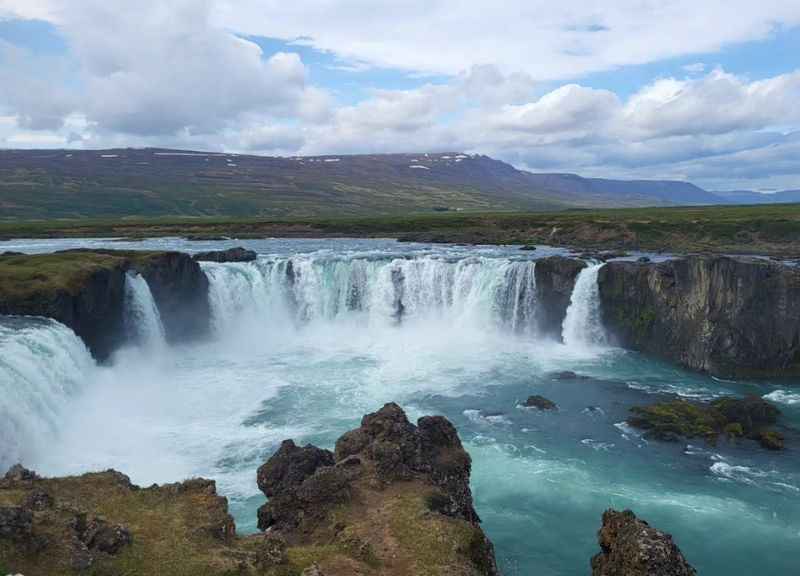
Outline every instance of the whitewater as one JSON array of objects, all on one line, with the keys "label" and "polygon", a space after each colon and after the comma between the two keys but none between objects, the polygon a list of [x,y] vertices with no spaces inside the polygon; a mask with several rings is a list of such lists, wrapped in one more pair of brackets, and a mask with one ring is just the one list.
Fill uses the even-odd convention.
[{"label": "whitewater", "polygon": [[[255,531],[255,509],[264,501],[255,484],[255,470],[286,437],[331,448],[334,440],[388,400],[399,402],[413,419],[426,414],[445,414],[455,425],[473,459],[473,494],[487,534],[494,541],[503,574],[586,574],[589,557],[598,551],[595,534],[606,507],[628,508],[673,536],[700,574],[797,574],[800,539],[800,462],[789,453],[775,455],[748,443],[709,446],[647,442],[624,424],[629,406],[648,403],[671,393],[699,399],[758,393],[780,406],[786,423],[800,428],[799,389],[786,382],[722,382],[615,348],[600,322],[597,276],[602,263],[593,263],[579,274],[559,340],[544,339],[536,331],[535,260],[566,251],[543,247],[529,254],[515,248],[434,246],[379,240],[265,240],[238,242],[187,242],[176,238],[133,243],[89,239],[0,242],[0,250],[44,252],[73,247],[199,251],[242,245],[260,254],[254,263],[202,264],[210,283],[212,334],[208,341],[170,346],[146,280],[132,273],[126,278],[126,326],[132,343],[99,366],[72,331],[49,319],[0,317],[0,469],[18,460],[48,476],[114,467],[141,484],[201,476],[217,479],[220,492],[228,497],[240,531]],[[530,394],[541,394],[557,403],[558,411],[543,413],[519,407]],[[555,380],[552,373],[568,369],[594,379],[585,381]]]}]

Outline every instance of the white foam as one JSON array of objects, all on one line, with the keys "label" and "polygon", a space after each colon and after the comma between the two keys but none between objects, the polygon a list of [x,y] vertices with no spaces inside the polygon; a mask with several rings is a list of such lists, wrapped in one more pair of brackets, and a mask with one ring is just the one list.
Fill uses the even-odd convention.
[{"label": "white foam", "polygon": [[779,389],[763,396],[766,399],[778,403],[790,405],[800,405],[800,393],[796,392],[791,392]]}]

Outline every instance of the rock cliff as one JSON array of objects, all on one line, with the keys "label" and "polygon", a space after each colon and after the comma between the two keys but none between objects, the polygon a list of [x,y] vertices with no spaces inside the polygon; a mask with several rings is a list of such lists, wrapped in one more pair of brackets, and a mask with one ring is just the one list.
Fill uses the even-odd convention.
[{"label": "rock cliff", "polygon": [[534,272],[536,284],[537,305],[536,316],[539,332],[544,335],[560,340],[562,326],[575,284],[577,277],[581,270],[587,266],[586,262],[578,259],[559,256],[554,256],[537,260]]},{"label": "rock cliff", "polygon": [[598,534],[598,541],[602,551],[591,559],[592,576],[695,576],[696,572],[685,559],[670,535],[651,527],[628,510],[621,512],[608,509],[603,515],[602,527]]},{"label": "rock cliff", "polygon": [[168,339],[175,341],[204,334],[208,328],[210,314],[208,306],[208,281],[197,263],[188,256],[177,252],[147,252],[71,250],[49,254],[29,255],[16,254],[0,255],[0,314],[46,316],[69,326],[84,341],[97,359],[104,360],[125,341],[124,322],[125,276],[130,269],[142,274],[147,281],[160,312]]},{"label": "rock cliff", "polygon": [[612,336],[620,345],[675,361],[689,368],[725,377],[787,376],[800,373],[800,268],[762,259],[715,256],[692,256],[659,263],[611,261],[600,270],[598,279],[603,321]]}]

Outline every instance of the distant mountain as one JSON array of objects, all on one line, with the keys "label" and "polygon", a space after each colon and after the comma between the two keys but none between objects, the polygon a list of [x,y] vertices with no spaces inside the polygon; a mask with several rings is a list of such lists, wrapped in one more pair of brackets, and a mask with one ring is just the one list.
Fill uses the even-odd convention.
[{"label": "distant mountain", "polygon": [[163,149],[112,149],[104,150],[0,150],[0,218],[52,218],[154,216],[253,216],[282,218],[333,215],[380,215],[432,211],[498,211],[515,210],[542,211],[581,207],[620,207],[711,204],[760,201],[763,197],[719,196],[686,182],[584,178],[573,174],[540,174],[524,171],[488,156],[457,153],[357,155],[303,157],[274,157]]},{"label": "distant mountain", "polygon": [[783,203],[796,203],[800,202],[800,190],[789,190],[772,193],[761,193],[749,191],[723,191],[715,192],[716,195],[725,199],[728,203],[741,204],[760,204]]}]

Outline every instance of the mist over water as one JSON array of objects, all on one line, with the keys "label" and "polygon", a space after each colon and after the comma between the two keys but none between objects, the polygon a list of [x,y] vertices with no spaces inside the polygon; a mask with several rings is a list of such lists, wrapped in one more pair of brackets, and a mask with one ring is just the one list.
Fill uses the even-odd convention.
[{"label": "mist over water", "polygon": [[[255,263],[202,265],[209,278],[214,337],[205,343],[168,347],[146,282],[139,276],[128,277],[128,314],[137,344],[119,351],[109,366],[95,366],[81,342],[68,329],[51,321],[5,318],[0,324],[0,410],[3,439],[0,466],[18,459],[46,474],[63,474],[115,467],[138,483],[169,482],[197,474],[216,479],[221,492],[229,497],[240,531],[255,530],[255,510],[263,500],[255,484],[255,471],[285,437],[330,448],[337,437],[387,401],[398,401],[413,419],[426,414],[443,414],[453,421],[473,459],[473,492],[485,529],[495,543],[503,574],[587,574],[603,509],[629,507],[656,527],[669,532],[701,574],[797,574],[800,542],[800,464],[791,452],[771,454],[749,443],[708,445],[650,443],[623,425],[629,406],[655,401],[667,393],[705,399],[728,394],[758,393],[779,404],[787,424],[800,427],[796,388],[784,382],[761,384],[717,381],[609,347],[599,321],[596,282],[599,265],[586,268],[579,277],[563,329],[563,344],[536,335],[535,258],[554,252],[546,249],[522,256],[515,249],[434,247],[383,241],[263,241],[243,243],[261,254]],[[558,412],[540,412],[519,407],[530,394],[541,394],[559,404]],[[182,241],[162,239],[123,247],[187,249]],[[567,369],[596,378],[591,381],[556,381],[550,373]],[[800,438],[787,433],[787,445],[800,447]],[[228,246],[194,243],[193,250]],[[162,351],[153,353],[153,337]]]}]

